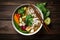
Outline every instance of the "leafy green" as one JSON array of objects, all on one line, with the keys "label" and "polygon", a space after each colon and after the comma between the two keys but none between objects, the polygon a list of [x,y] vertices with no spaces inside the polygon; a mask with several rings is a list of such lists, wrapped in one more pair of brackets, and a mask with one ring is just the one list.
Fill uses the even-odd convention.
[{"label": "leafy green", "polygon": [[28,34],[26,33],[30,33],[29,32],[22,30],[20,26],[14,21],[14,24],[15,26],[20,32]]},{"label": "leafy green", "polygon": [[33,21],[33,17],[31,15],[28,15],[27,14],[26,19],[25,23],[30,26],[31,26]]},{"label": "leafy green", "polygon": [[23,15],[24,13],[24,7],[22,7],[18,9],[18,13]]},{"label": "leafy green", "polygon": [[46,5],[46,3],[37,3],[36,5],[42,12],[44,16],[44,19],[48,17],[50,15],[50,11],[45,7]]},{"label": "leafy green", "polygon": [[49,9],[45,16],[46,19],[50,14],[50,12]]}]

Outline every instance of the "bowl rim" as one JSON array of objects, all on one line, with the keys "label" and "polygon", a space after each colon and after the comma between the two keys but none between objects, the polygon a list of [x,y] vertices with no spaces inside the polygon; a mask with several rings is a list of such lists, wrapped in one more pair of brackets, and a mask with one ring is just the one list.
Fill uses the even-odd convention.
[{"label": "bowl rim", "polygon": [[[19,34],[26,35],[27,36],[36,34],[42,27],[43,24],[41,23],[40,27],[34,32],[30,34],[26,34],[19,31],[15,26],[13,20],[13,16],[17,9],[21,7],[22,6],[27,5],[31,5],[29,4],[21,4],[20,6],[16,7],[16,8],[13,13],[12,16],[12,23],[13,27]],[[43,17],[43,13],[42,12],[38,7],[33,4],[34,7],[37,8],[37,9],[40,13],[43,20],[44,18]]]}]

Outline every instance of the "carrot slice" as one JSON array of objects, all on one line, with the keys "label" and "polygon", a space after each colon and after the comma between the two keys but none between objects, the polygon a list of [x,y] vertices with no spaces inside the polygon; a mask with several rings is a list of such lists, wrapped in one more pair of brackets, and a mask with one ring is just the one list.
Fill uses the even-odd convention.
[{"label": "carrot slice", "polygon": [[19,23],[19,16],[18,18],[17,14],[14,15],[14,20],[15,20],[18,25]]}]

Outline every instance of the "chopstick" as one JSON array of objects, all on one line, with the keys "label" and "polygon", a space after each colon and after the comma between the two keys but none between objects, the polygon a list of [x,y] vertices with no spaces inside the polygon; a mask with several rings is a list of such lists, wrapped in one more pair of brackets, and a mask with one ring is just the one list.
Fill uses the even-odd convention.
[{"label": "chopstick", "polygon": [[43,26],[48,33],[52,31],[50,29],[44,22],[44,20],[43,22]]},{"label": "chopstick", "polygon": [[[49,32],[53,33],[52,32],[50,29],[45,23],[41,16],[40,15],[41,24],[42,22],[43,26],[48,33],[51,33]],[[38,12],[36,10],[36,8],[34,8],[33,4],[30,4],[33,9],[34,9],[37,14]]]}]

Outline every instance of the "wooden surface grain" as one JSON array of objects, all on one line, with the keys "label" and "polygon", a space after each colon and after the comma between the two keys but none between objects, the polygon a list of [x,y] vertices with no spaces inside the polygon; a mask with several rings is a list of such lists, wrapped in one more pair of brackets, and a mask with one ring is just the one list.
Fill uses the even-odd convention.
[{"label": "wooden surface grain", "polygon": [[[17,36],[17,39],[22,39],[23,38],[30,39],[32,38],[30,37],[39,39],[41,37],[39,36],[43,36],[40,34],[50,34],[48,35],[56,34],[60,34],[60,1],[58,0],[0,0],[0,36],[1,34],[0,39],[2,35],[3,37],[2,38],[6,36],[7,38],[11,37],[13,34],[13,38],[10,39],[14,39],[14,36],[16,38]],[[12,21],[12,16],[13,12],[16,8],[17,7],[22,4],[27,3],[31,3],[35,4],[40,2],[47,2],[47,6],[46,7],[50,10],[51,14],[50,16],[51,18],[51,23],[48,27],[54,32],[52,33],[47,33],[45,29],[44,28],[43,26],[42,29],[36,34],[32,36],[29,36],[28,38],[17,33],[14,29],[12,25],[11,19]],[[8,34],[7,36],[5,35]],[[5,36],[3,36],[4,34]],[[46,38],[45,36],[44,38]],[[8,37],[8,36],[9,36],[10,37]]]}]

